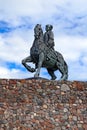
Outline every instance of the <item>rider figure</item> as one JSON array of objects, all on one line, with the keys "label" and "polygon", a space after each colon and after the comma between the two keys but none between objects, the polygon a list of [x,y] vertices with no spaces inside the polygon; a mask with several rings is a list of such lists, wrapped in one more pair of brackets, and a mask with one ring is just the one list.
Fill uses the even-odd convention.
[{"label": "rider figure", "polygon": [[50,50],[51,48],[54,49],[54,44],[55,46],[54,41],[54,35],[52,31],[53,27],[53,26],[48,24],[48,26],[47,24],[45,28],[46,32],[44,34],[44,42],[49,48]]}]

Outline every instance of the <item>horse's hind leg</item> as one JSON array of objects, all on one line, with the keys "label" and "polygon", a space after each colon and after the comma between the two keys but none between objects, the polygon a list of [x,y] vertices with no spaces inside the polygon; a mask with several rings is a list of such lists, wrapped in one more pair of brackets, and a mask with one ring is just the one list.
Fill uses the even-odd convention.
[{"label": "horse's hind leg", "polygon": [[55,75],[53,70],[49,69],[47,69],[48,72],[51,77],[52,77],[51,80],[55,80],[57,77]]},{"label": "horse's hind leg", "polygon": [[31,66],[27,65],[28,62],[32,62],[32,58],[29,56],[25,58],[22,60],[22,63],[27,70],[31,72],[35,72],[35,69],[30,67]]},{"label": "horse's hind leg", "polygon": [[62,63],[57,62],[57,64],[56,64],[58,69],[61,73],[62,75],[60,80],[67,80],[68,78],[68,68],[66,63],[65,65],[65,62],[61,64]]}]

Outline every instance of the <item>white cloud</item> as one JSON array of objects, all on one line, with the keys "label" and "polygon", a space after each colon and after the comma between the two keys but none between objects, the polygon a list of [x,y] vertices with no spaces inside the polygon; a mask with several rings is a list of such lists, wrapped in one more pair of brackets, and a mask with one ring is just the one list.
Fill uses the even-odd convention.
[{"label": "white cloud", "polygon": [[82,67],[78,62],[71,62],[71,65],[69,67],[69,79],[73,80],[86,81],[87,81],[87,71],[86,73],[87,66],[83,65]]},{"label": "white cloud", "polygon": [[18,69],[14,69],[10,70],[6,68],[2,67],[0,67],[0,78],[4,78],[13,79],[19,78],[17,79],[26,78],[33,77],[33,73],[30,73],[24,72]]},{"label": "white cloud", "polygon": [[[24,17],[28,16],[27,17],[29,16],[31,18],[32,22],[33,22],[43,19],[44,17],[46,18],[50,15],[54,13],[56,11],[54,2],[51,2],[48,0],[47,1],[35,0],[30,1],[28,0],[14,0],[16,1],[12,0],[6,0],[8,1],[3,0],[1,3],[0,9],[3,13],[3,17],[1,13],[0,17],[6,20],[15,24],[19,24],[20,20],[20,17]],[[50,2],[50,6],[49,6],[49,2]],[[49,7],[49,8],[48,10],[48,5]],[[10,5],[10,9],[9,7]]]},{"label": "white cloud", "polygon": [[[0,38],[0,59],[4,61],[14,62],[18,62],[19,63],[22,58],[28,55],[29,55],[29,50],[32,44],[33,40],[33,33],[30,33],[33,31],[28,31],[28,33],[26,33],[27,36],[21,37],[23,36],[23,32],[25,36],[25,32],[24,30],[21,34],[19,31],[15,31],[17,32],[14,31],[13,33],[11,32],[12,33],[4,37],[2,35]],[[29,36],[29,41],[28,39]]]},{"label": "white cloud", "polygon": [[43,24],[45,22],[54,22],[52,18],[55,15],[62,15],[62,17],[64,17],[68,18],[72,20],[72,18],[76,15],[81,15],[86,14],[87,10],[86,5],[87,5],[87,1],[85,0],[72,0],[74,1],[66,0],[57,0],[53,1],[47,0],[46,1],[40,0],[31,0],[33,1],[27,0],[14,0],[16,1],[12,0],[0,0],[0,8],[1,12],[0,15],[0,19],[5,19],[5,20],[10,22],[10,23],[15,25],[20,23],[21,21],[20,22],[20,17],[26,17],[26,16],[30,18],[32,22],[33,23],[38,22],[42,22],[43,20]]},{"label": "white cloud", "polygon": [[4,39],[2,46],[0,43],[0,56],[1,60],[13,62],[14,60],[14,62],[18,62],[21,57],[21,55],[22,54],[22,56],[23,56],[24,52],[23,53],[23,54],[22,53],[19,52],[23,51],[25,51],[23,49],[27,50],[26,49],[26,47],[24,41],[22,41],[22,39],[18,37],[14,37],[16,38],[13,37],[12,38],[8,39],[10,38],[5,38],[5,41]]},{"label": "white cloud", "polygon": [[55,37],[55,49],[59,51],[64,54],[66,59],[71,61],[75,61],[83,54],[87,55],[87,38],[71,36],[59,36],[59,38],[57,37]]}]

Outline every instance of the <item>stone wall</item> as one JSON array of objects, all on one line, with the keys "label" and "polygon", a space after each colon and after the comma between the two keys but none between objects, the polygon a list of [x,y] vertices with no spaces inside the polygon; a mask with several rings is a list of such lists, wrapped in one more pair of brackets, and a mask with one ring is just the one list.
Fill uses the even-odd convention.
[{"label": "stone wall", "polygon": [[61,81],[63,82],[56,81],[52,81],[44,79],[36,79],[30,78],[32,79],[21,80],[17,80],[9,79],[11,80],[5,79],[0,79],[0,130],[87,130],[87,82],[83,82],[73,81],[74,82],[66,81]]}]

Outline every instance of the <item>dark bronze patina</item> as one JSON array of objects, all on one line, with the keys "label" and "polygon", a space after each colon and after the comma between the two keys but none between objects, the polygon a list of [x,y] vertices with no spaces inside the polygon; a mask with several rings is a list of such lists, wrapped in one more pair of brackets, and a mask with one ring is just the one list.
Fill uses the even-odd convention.
[{"label": "dark bronze patina", "polygon": [[[45,67],[46,68],[48,72],[51,77],[52,80],[55,80],[57,78],[54,73],[57,70],[59,70],[62,75],[60,79],[61,80],[67,80],[68,78],[68,67],[62,55],[58,52],[54,50],[54,36],[52,30],[53,26],[51,25],[46,25],[46,31],[43,35],[43,31],[40,24],[37,24],[34,29],[34,39],[33,44],[30,50],[30,56],[27,57],[22,60],[22,64],[26,67],[27,70],[31,72],[35,72],[34,78],[35,77],[39,77],[40,73],[40,71],[41,67]],[[35,64],[35,68],[31,68],[27,63],[29,62],[33,62]]]}]

